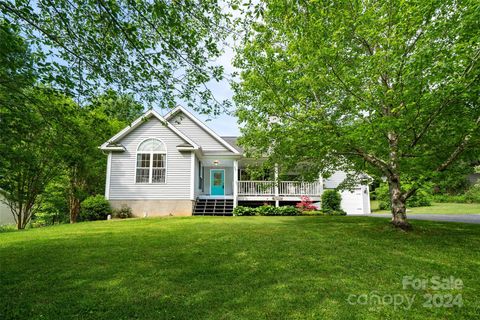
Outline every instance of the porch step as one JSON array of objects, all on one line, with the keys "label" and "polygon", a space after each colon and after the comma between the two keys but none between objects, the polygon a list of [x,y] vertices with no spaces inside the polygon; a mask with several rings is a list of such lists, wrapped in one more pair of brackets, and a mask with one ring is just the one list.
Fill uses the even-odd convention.
[{"label": "porch step", "polygon": [[194,208],[193,215],[215,215],[230,216],[234,214],[232,214],[233,208],[233,199],[197,199]]}]

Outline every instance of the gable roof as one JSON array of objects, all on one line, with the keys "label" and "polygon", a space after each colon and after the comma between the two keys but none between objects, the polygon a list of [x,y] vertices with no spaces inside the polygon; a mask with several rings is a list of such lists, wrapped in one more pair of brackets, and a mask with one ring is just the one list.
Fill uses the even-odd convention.
[{"label": "gable roof", "polygon": [[177,113],[181,112],[192,121],[211,136],[221,144],[231,151],[235,154],[240,154],[239,150],[238,150],[233,146],[229,143],[225,141],[222,137],[218,136],[215,132],[208,127],[201,121],[194,116],[194,115],[184,108],[180,106],[178,106],[166,114],[164,118],[168,121],[174,117]]},{"label": "gable roof", "polygon": [[149,118],[154,117],[164,124],[181,138],[185,141],[195,149],[200,149],[200,147],[188,137],[170,123],[163,117],[154,110],[152,109],[146,112],[129,125],[122,130],[100,146],[100,150],[111,151],[123,151],[126,149],[124,147],[118,144],[118,141],[127,135],[132,131],[142,124],[144,120]]}]

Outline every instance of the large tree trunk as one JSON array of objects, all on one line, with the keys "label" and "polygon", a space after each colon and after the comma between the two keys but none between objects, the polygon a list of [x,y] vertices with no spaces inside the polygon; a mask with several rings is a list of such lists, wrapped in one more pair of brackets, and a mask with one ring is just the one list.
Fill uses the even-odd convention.
[{"label": "large tree trunk", "polygon": [[18,219],[17,222],[17,228],[18,230],[22,230],[26,227],[25,226],[23,223],[23,219]]},{"label": "large tree trunk", "polygon": [[412,227],[407,220],[406,211],[406,199],[401,191],[400,180],[398,176],[393,176],[389,178],[389,185],[391,205],[392,219],[392,224],[396,227],[400,228],[404,230],[408,230],[412,229]]},{"label": "large tree trunk", "polygon": [[69,209],[70,219],[70,223],[76,223],[79,215],[80,209],[80,201],[74,194],[70,194],[72,195],[69,195]]},{"label": "large tree trunk", "polygon": [[80,212],[80,200],[78,194],[79,194],[78,190],[80,185],[79,180],[77,175],[79,170],[75,164],[74,166],[70,168],[69,177],[70,188],[68,196],[69,208],[70,223],[76,223]]}]

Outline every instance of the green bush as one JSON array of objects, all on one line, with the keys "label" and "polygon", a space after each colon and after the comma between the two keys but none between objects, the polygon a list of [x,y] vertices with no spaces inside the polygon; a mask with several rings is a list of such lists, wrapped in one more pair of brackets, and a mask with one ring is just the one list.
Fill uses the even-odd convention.
[{"label": "green bush", "polygon": [[341,211],[341,196],[339,192],[335,190],[325,190],[321,198],[321,205],[322,211]]},{"label": "green bush", "polygon": [[256,210],[257,214],[261,216],[272,216],[279,215],[279,212],[276,207],[269,205],[262,205],[264,206],[257,207]]},{"label": "green bush", "polygon": [[419,189],[414,195],[407,200],[407,207],[416,207],[431,206],[432,200],[432,196],[430,192],[429,192],[425,189]]},{"label": "green bush", "polygon": [[123,219],[130,218],[133,216],[132,211],[132,209],[126,205],[122,205],[120,209],[114,209],[112,215],[115,218]]},{"label": "green bush", "polygon": [[233,209],[233,215],[236,216],[252,216],[256,215],[256,210],[255,208],[240,206],[238,206]]},{"label": "green bush", "polygon": [[451,195],[441,194],[437,194],[433,196],[433,200],[434,202],[445,203],[465,203],[467,202],[465,196],[466,195]]},{"label": "green bush", "polygon": [[39,227],[61,223],[69,223],[69,211],[67,190],[68,186],[68,179],[65,175],[61,175],[50,182],[46,187],[43,193],[41,194],[38,209],[32,219],[32,227]]},{"label": "green bush", "polygon": [[433,201],[435,202],[448,203],[480,203],[480,184],[477,184],[469,188],[464,194],[459,195],[437,194],[433,196]]},{"label": "green bush", "polygon": [[300,214],[299,210],[292,206],[288,206],[276,207],[269,205],[265,205],[255,208],[238,206],[234,208],[233,213],[236,216],[253,216],[257,215],[264,216],[295,216]]},{"label": "green bush", "polygon": [[343,216],[347,215],[347,213],[341,209],[337,210],[333,210],[325,209],[327,210],[322,210],[322,212],[324,215],[333,216]]},{"label": "green bush", "polygon": [[307,216],[322,216],[326,215],[323,211],[319,210],[315,210],[311,211],[303,211],[298,215]]},{"label": "green bush", "polygon": [[111,215],[112,211],[109,203],[104,196],[100,195],[92,196],[85,199],[81,204],[80,217],[82,221],[105,220],[110,213]]},{"label": "green bush", "polygon": [[465,192],[464,196],[467,203],[480,203],[480,183],[477,183]]},{"label": "green bush", "polygon": [[277,208],[276,208],[279,213],[279,215],[284,216],[295,216],[299,214],[300,213],[298,209],[296,207],[290,206],[282,206]]},{"label": "green bush", "polygon": [[[416,207],[431,206],[432,201],[433,197],[426,187],[418,190],[414,195],[407,200],[406,206],[411,208],[412,207]],[[391,205],[390,198],[389,188],[387,183],[383,183],[375,190],[376,194],[377,200],[379,200],[379,210],[387,210],[391,209]]]}]

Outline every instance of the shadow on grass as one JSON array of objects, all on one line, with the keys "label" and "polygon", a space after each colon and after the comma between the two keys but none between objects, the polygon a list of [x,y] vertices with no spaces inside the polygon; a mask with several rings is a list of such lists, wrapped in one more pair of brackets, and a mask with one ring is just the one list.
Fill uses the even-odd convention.
[{"label": "shadow on grass", "polygon": [[[349,319],[378,318],[401,319],[409,317],[470,318],[478,312],[478,296],[480,285],[478,278],[480,233],[480,226],[456,225],[416,221],[414,232],[406,233],[395,230],[385,221],[362,217],[251,217],[211,218],[195,217],[179,219],[160,219],[91,223],[27,231],[20,236],[15,233],[0,237],[1,272],[0,277],[0,318],[125,319],[152,319],[156,318],[197,319],[328,318]],[[412,274],[419,276],[453,276],[461,278],[465,284],[465,307],[461,309],[424,309],[419,301],[412,310],[396,310],[390,305],[352,305],[347,302],[349,295],[376,291],[380,294],[404,293],[401,277]]]}]

